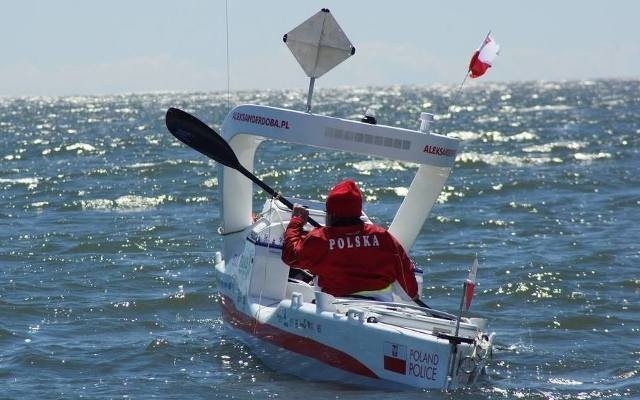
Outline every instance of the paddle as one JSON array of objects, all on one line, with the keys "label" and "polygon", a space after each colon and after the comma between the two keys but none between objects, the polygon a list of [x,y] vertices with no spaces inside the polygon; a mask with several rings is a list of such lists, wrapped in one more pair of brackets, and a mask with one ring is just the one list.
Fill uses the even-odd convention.
[{"label": "paddle", "polygon": [[[293,209],[293,204],[241,165],[230,145],[214,130],[194,116],[186,112],[172,107],[167,110],[166,117],[166,126],[173,135],[182,142],[192,148],[223,165],[233,169],[239,172],[251,180],[266,192],[281,202],[290,209]],[[313,227],[320,227],[321,225],[310,217],[308,221]]]}]

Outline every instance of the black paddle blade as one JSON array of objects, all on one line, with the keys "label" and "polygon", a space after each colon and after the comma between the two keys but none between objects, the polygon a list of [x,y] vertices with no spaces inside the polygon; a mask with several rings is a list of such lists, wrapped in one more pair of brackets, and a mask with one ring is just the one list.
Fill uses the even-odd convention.
[{"label": "black paddle blade", "polygon": [[228,167],[235,169],[242,168],[235,154],[227,142],[214,130],[194,116],[186,112],[176,108],[168,108],[165,119],[168,130],[178,139],[185,144],[212,159]]},{"label": "black paddle blade", "polygon": [[[178,139],[185,144],[199,152],[223,165],[236,170],[251,180],[273,197],[278,199],[288,208],[293,209],[293,204],[241,165],[230,145],[214,130],[197,118],[186,112],[176,108],[168,108],[165,119],[168,130]],[[321,225],[309,217],[308,222],[317,228]]]}]

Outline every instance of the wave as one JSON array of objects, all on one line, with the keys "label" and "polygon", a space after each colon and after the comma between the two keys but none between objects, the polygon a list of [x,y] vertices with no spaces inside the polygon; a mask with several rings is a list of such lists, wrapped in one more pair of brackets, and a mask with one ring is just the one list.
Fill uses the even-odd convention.
[{"label": "wave", "polygon": [[574,107],[567,105],[560,104],[554,105],[548,104],[550,105],[538,105],[530,107],[524,107],[517,109],[518,112],[525,113],[544,111],[553,111],[555,112],[573,110]]},{"label": "wave", "polygon": [[578,150],[586,147],[589,143],[582,141],[559,141],[557,142],[552,142],[544,144],[528,146],[521,150],[528,153],[533,152],[548,153],[558,149]]},{"label": "wave", "polygon": [[36,177],[32,177],[28,178],[0,178],[0,184],[7,184],[5,188],[14,186],[15,185],[27,185],[27,189],[32,189],[36,188],[39,184],[42,178]]},{"label": "wave", "polygon": [[538,135],[532,132],[526,131],[511,135],[506,134],[499,131],[476,132],[470,131],[454,131],[447,134],[448,137],[456,138],[465,141],[476,141],[480,140],[486,142],[495,142],[499,143],[516,142],[530,141],[538,139]]},{"label": "wave", "polygon": [[405,171],[418,165],[414,163],[405,162],[401,162],[393,160],[385,160],[381,159],[379,160],[365,160],[353,163],[347,163],[352,167],[362,174],[365,175],[370,175],[374,171]]},{"label": "wave", "polygon": [[202,185],[208,188],[212,188],[218,186],[218,181],[217,177],[215,177],[206,180],[202,182]]},{"label": "wave", "polygon": [[574,158],[579,161],[591,162],[591,161],[603,159],[608,159],[612,157],[613,156],[609,153],[605,152],[601,152],[597,153],[578,153],[574,154]]},{"label": "wave", "polygon": [[79,142],[64,146],[59,146],[42,150],[41,154],[45,156],[55,153],[75,152],[77,155],[90,154],[94,154],[102,155],[107,152],[104,150],[98,150],[95,146],[85,143]]},{"label": "wave", "polygon": [[81,200],[80,202],[82,209],[89,210],[108,210],[112,209],[133,211],[138,210],[143,210],[156,207],[162,204],[175,201],[174,197],[170,195],[162,195],[154,197],[147,197],[136,195],[125,195],[114,200],[106,199],[99,199]]},{"label": "wave", "polygon": [[494,166],[501,165],[510,165],[519,167],[531,165],[559,164],[564,162],[562,158],[556,157],[548,157],[542,156],[538,157],[524,156],[516,156],[493,153],[491,154],[487,154],[475,152],[464,152],[458,155],[456,162],[463,164],[485,164]]}]

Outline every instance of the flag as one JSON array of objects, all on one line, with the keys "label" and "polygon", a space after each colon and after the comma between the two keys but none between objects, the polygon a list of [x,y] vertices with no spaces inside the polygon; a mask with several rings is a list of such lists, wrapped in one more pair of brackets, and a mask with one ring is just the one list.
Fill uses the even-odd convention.
[{"label": "flag", "polygon": [[405,346],[390,342],[384,342],[384,354],[383,363],[384,369],[400,374],[405,375],[406,373],[406,369],[407,347]]},{"label": "flag", "polygon": [[474,293],[474,291],[476,284],[476,277],[478,266],[478,261],[476,256],[472,265],[469,271],[469,273],[464,285],[465,290],[464,295],[464,306],[466,311],[469,310]]},{"label": "flag", "polygon": [[490,32],[489,32],[478,50],[472,56],[469,66],[469,76],[472,78],[477,78],[483,75],[491,66],[493,61],[499,53],[500,46],[493,40]]}]

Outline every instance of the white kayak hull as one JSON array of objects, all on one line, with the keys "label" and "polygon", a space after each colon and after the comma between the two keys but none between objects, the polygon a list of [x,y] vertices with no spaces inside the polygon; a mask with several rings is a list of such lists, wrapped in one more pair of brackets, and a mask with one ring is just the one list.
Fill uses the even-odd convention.
[{"label": "white kayak hull", "polygon": [[462,325],[459,336],[465,341],[456,345],[455,353],[450,339],[446,333],[453,330],[454,320],[430,316],[425,312],[412,319],[413,307],[396,304],[344,299],[335,299],[330,311],[319,311],[312,292],[295,283],[290,298],[278,301],[266,298],[252,300],[233,290],[233,276],[224,273],[224,261],[217,265],[218,279],[222,284],[219,300],[227,326],[268,366],[278,371],[314,381],[330,381],[372,388],[397,389],[411,388],[448,390],[474,383],[483,370],[493,337],[487,335],[467,320]]}]

